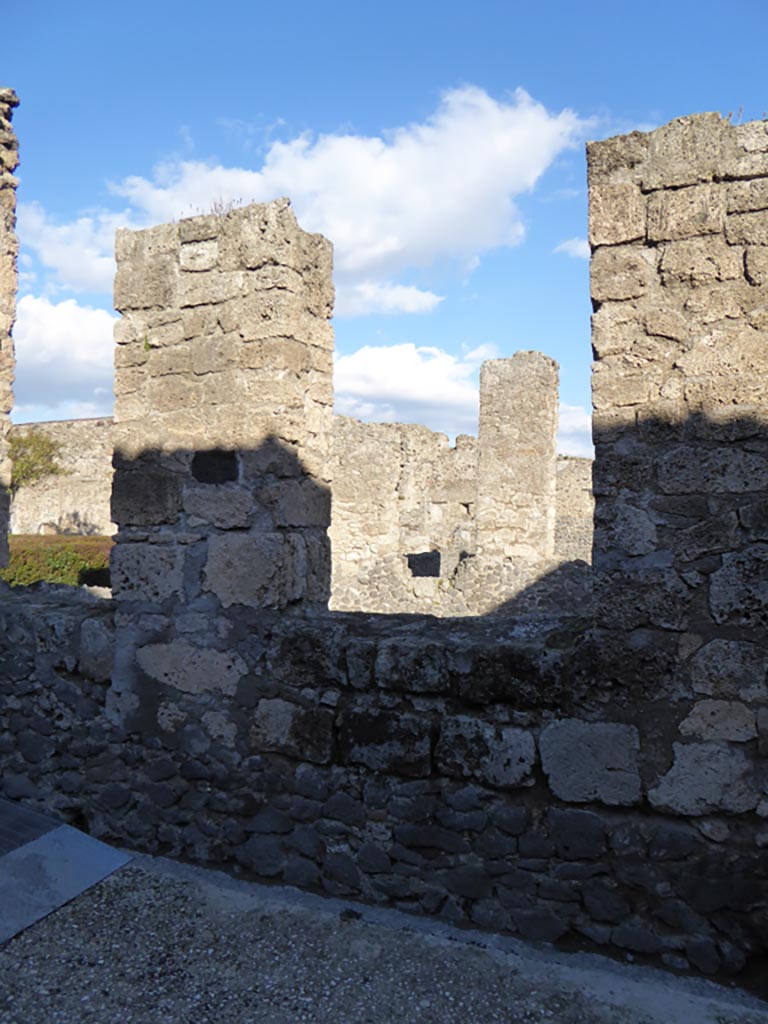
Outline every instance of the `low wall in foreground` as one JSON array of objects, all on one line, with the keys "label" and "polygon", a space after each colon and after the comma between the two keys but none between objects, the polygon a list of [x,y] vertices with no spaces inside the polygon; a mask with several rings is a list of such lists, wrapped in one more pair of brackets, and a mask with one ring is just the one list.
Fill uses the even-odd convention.
[{"label": "low wall in foreground", "polygon": [[[765,681],[741,679],[721,665],[704,666],[698,691],[672,704],[662,694],[634,702],[592,686],[590,645],[581,619],[541,621],[521,615],[516,633],[500,636],[496,625],[480,620],[415,621],[391,616],[326,615],[300,620],[239,609],[217,647],[202,651],[166,617],[154,615],[148,641],[136,654],[151,683],[140,708],[127,723],[110,682],[114,614],[111,604],[59,592],[4,596],[2,607],[0,744],[4,795],[55,809],[96,836],[156,853],[233,867],[246,874],[559,944],[573,949],[574,943],[710,973],[736,971],[768,950],[768,804],[755,778],[758,757],[768,744],[768,722],[733,701],[766,700]],[[684,768],[672,751],[691,751]]]}]

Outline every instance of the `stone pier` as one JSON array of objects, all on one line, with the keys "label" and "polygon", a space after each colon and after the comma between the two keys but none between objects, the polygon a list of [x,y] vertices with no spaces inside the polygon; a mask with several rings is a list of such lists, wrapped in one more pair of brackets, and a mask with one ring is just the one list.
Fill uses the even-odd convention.
[{"label": "stone pier", "polygon": [[484,559],[511,559],[534,562],[550,559],[554,553],[556,500],[556,442],[558,407],[558,368],[554,360],[538,352],[519,352],[509,359],[490,360],[482,365],[480,380],[480,414],[478,444],[478,477],[476,514],[477,554]]},{"label": "stone pier", "polygon": [[123,315],[116,328],[113,517],[119,528],[112,566],[113,591],[122,608],[114,689],[124,696],[147,679],[196,688],[227,685],[224,646],[226,609],[248,608],[294,614],[327,608],[330,583],[328,464],[332,413],[331,247],[322,237],[301,231],[286,199],[233,211],[222,217],[202,216],[138,232],[118,232],[115,306]]}]

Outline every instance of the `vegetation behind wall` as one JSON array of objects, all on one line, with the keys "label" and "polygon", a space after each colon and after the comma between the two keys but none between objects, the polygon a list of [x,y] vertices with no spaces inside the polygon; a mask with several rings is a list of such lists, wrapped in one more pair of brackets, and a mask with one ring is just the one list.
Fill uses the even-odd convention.
[{"label": "vegetation behind wall", "polygon": [[72,585],[109,585],[109,556],[113,541],[108,537],[18,535],[9,537],[10,558],[8,567],[0,571],[0,578],[14,586],[27,586],[40,581]]}]

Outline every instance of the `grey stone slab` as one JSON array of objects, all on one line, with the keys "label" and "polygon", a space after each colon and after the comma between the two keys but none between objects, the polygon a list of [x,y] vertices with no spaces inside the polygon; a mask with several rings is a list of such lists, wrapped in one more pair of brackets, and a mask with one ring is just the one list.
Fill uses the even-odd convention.
[{"label": "grey stone slab", "polygon": [[68,826],[59,826],[0,857],[0,942],[4,942],[71,900],[127,863],[131,857]]}]

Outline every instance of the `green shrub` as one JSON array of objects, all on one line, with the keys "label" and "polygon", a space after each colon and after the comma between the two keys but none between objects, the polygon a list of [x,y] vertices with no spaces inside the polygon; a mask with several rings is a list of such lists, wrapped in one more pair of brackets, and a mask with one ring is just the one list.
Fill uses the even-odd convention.
[{"label": "green shrub", "polygon": [[61,452],[61,444],[40,429],[35,429],[22,433],[12,433],[9,442],[9,456],[13,464],[10,490],[13,495],[22,487],[32,484],[49,476],[64,475],[67,471],[56,461]]},{"label": "green shrub", "polygon": [[84,584],[109,585],[108,576],[109,556],[113,541],[110,537],[11,535],[9,539],[10,556],[8,568],[0,570],[0,578],[14,586],[27,586],[40,581],[73,585]]}]

